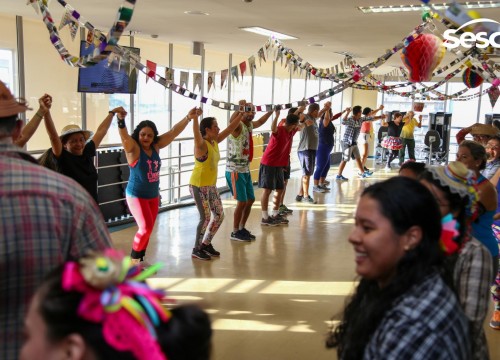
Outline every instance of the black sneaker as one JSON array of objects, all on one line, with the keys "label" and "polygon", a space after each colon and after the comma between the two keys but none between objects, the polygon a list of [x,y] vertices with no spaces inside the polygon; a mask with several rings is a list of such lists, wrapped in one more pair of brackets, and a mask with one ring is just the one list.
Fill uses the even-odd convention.
[{"label": "black sneaker", "polygon": [[201,247],[199,248],[193,248],[192,254],[192,258],[196,258],[202,260],[211,260],[211,256],[201,249]]},{"label": "black sneaker", "polygon": [[273,220],[272,216],[270,216],[266,219],[262,218],[261,221],[261,225],[266,226],[278,226],[279,224]]},{"label": "black sneaker", "polygon": [[287,225],[289,224],[289,220],[288,220],[284,217],[278,214],[272,217],[272,219],[278,224]]},{"label": "black sneaker", "polygon": [[207,244],[202,243],[200,246],[200,250],[212,257],[218,257],[220,256],[220,252],[216,251],[212,245],[211,243]]},{"label": "black sneaker", "polygon": [[251,239],[248,234],[247,234],[241,230],[237,230],[236,232],[231,232],[230,239],[233,240],[237,241],[250,242],[251,240]]},{"label": "black sneaker", "polygon": [[365,166],[364,165],[363,170],[366,172],[370,172],[370,170]]},{"label": "black sneaker", "polygon": [[245,228],[244,228],[239,231],[241,231],[245,233],[251,240],[255,240],[256,238],[257,237],[250,232],[250,231]]},{"label": "black sneaker", "polygon": [[296,201],[300,202],[301,200],[302,202],[303,196],[301,195],[297,195],[296,197]]},{"label": "black sneaker", "polygon": [[282,212],[286,214],[292,214],[293,212],[294,211],[286,207],[287,206],[283,204],[279,206],[279,209],[280,213]]}]

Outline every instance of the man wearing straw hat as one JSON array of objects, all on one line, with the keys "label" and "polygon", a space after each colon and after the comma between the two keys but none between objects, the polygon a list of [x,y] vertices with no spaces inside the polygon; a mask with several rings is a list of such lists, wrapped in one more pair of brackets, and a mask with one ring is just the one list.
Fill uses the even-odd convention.
[{"label": "man wearing straw hat", "polygon": [[122,107],[118,107],[110,111],[100,125],[95,133],[87,130],[82,130],[78,125],[72,124],[65,126],[62,130],[60,135],[58,135],[52,119],[50,110],[53,99],[49,96],[49,101],[45,102],[47,108],[44,116],[46,128],[50,139],[53,154],[57,160],[58,165],[62,173],[78,182],[92,197],[98,203],[97,181],[98,177],[97,171],[94,165],[94,158],[96,155],[96,151],[107,132],[115,115],[119,113],[124,113],[125,111]]},{"label": "man wearing straw hat", "polygon": [[470,134],[473,136],[473,140],[480,143],[485,146],[486,146],[489,140],[494,136],[499,134],[499,130],[495,127],[491,125],[479,123],[476,123],[471,126],[464,128],[457,133],[456,138],[457,144],[459,144],[464,140],[466,135]]},{"label": "man wearing straw hat", "polygon": [[110,238],[107,228],[95,203],[88,200],[88,193],[79,185],[71,179],[38,165],[35,159],[14,143],[21,133],[22,122],[17,115],[29,109],[24,101],[17,101],[4,84],[0,80],[0,268],[2,272],[0,279],[0,359],[17,359],[22,340],[23,318],[26,312],[30,299],[46,273],[55,267],[71,259],[80,257],[90,250],[102,250],[111,246]]}]

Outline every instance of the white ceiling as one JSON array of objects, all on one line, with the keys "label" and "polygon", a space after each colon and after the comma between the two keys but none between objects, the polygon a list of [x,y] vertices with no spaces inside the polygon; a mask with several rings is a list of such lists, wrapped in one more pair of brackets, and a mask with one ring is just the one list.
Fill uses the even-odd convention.
[{"label": "white ceiling", "polygon": [[[355,7],[360,6],[421,4],[419,0],[353,0],[254,0],[249,3],[239,0],[137,0],[133,17],[128,29],[139,31],[138,37],[149,37],[153,34],[159,35],[158,40],[170,43],[191,45],[193,41],[204,42],[205,49],[248,56],[253,55],[266,42],[266,37],[238,30],[244,26],[259,26],[295,36],[300,39],[284,41],[285,46],[291,48],[305,60],[317,67],[329,67],[338,63],[343,57],[334,52],[345,51],[357,54],[356,60],[362,65],[374,60],[399,42],[422,22],[420,12],[372,14],[364,14]],[[69,0],[68,3],[81,13],[84,18],[101,30],[107,31],[114,21],[122,0]],[[26,5],[27,0],[0,0],[1,12],[41,19],[31,6]],[[50,8],[56,22],[59,22],[63,9],[56,0],[52,0]],[[481,16],[500,21],[500,9],[481,10]],[[206,11],[210,16],[185,15],[184,11]],[[399,56],[395,54],[386,65],[402,65]],[[376,73],[388,72],[394,68],[386,66],[379,69]],[[320,43],[324,47],[312,47],[309,45]],[[440,25],[441,32],[446,29]]]}]

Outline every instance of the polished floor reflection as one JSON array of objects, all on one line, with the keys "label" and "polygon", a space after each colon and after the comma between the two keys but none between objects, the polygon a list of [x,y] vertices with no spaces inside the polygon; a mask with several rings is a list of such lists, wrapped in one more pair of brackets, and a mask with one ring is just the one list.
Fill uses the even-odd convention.
[{"label": "polished floor reflection", "polygon": [[[170,297],[178,303],[200,303],[211,315],[215,331],[213,360],[227,360],[336,359],[335,351],[324,349],[324,337],[330,323],[329,318],[342,309],[346,297],[355,285],[353,250],[346,240],[353,220],[353,214],[360,191],[369,184],[396,175],[396,170],[389,172],[378,169],[370,179],[358,179],[347,170],[345,174],[351,181],[338,183],[332,180],[337,169],[330,170],[331,193],[313,195],[319,203],[313,205],[295,202],[295,198],[300,181],[298,172],[293,174],[287,190],[286,203],[295,212],[288,217],[291,224],[272,228],[260,226],[260,191],[256,189],[256,201],[247,227],[258,239],[250,243],[235,242],[229,239],[235,202],[223,195],[226,217],[213,242],[214,247],[221,252],[221,257],[210,261],[192,260],[191,255],[198,215],[194,206],[160,213],[147,255],[149,262],[161,261],[166,265],[151,282],[156,286],[166,288]],[[136,226],[112,233],[116,247],[129,251]],[[500,359],[500,332],[492,330],[485,324],[492,359]]]}]

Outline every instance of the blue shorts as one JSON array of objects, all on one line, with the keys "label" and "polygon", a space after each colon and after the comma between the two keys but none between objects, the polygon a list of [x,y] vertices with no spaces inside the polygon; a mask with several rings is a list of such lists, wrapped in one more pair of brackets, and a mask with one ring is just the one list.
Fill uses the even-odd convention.
[{"label": "blue shorts", "polygon": [[306,150],[302,151],[298,151],[298,154],[300,165],[303,171],[303,175],[305,176],[309,176],[313,175],[315,167],[316,154],[316,150]]},{"label": "blue shorts", "polygon": [[245,202],[249,200],[255,200],[255,197],[253,185],[250,173],[246,173],[230,172],[226,171],[226,180],[232,194],[234,198],[238,201]]}]

